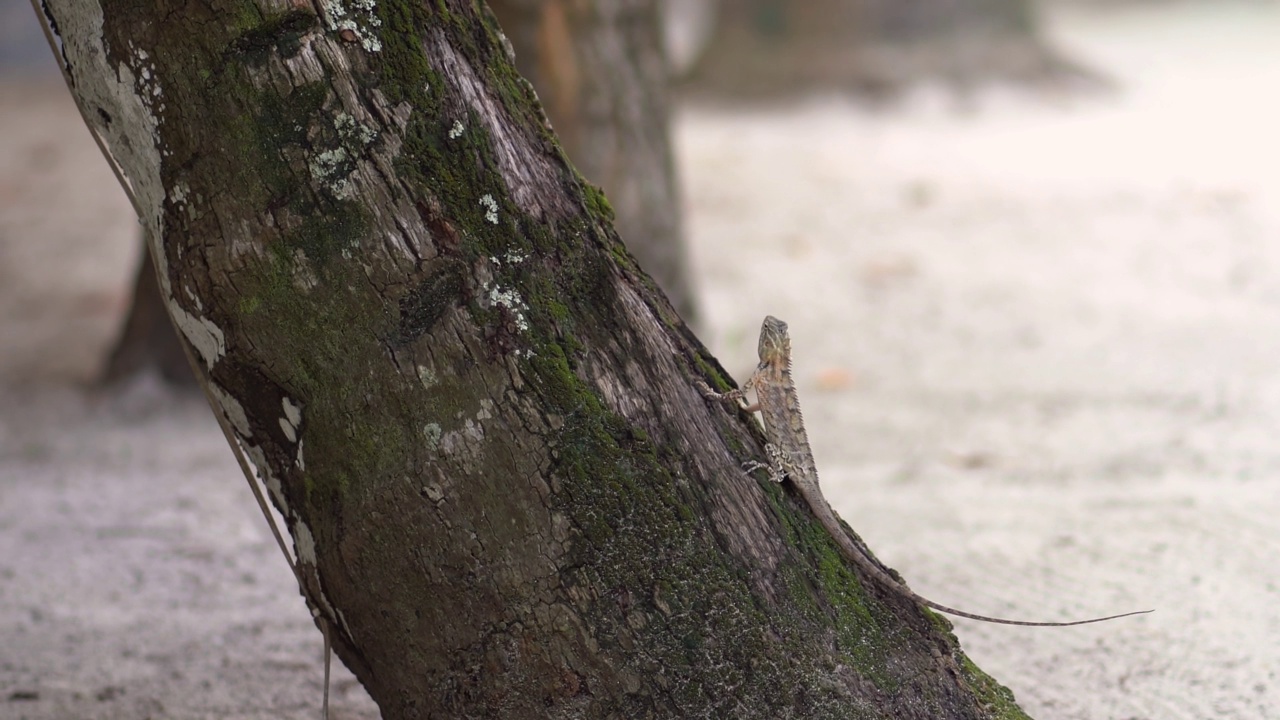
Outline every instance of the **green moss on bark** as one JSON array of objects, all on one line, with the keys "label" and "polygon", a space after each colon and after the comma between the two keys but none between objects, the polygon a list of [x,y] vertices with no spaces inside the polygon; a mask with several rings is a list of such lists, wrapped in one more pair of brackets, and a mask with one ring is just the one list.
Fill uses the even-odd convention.
[{"label": "green moss on bark", "polygon": [[231,44],[229,50],[232,55],[242,56],[252,65],[261,65],[275,52],[286,58],[294,56],[300,48],[300,42],[303,36],[318,25],[318,17],[312,12],[296,10],[264,18],[258,13],[254,5],[246,3],[238,6],[243,9],[237,24],[240,35]]},{"label": "green moss on bark", "polygon": [[966,656],[960,655],[960,663],[965,681],[989,715],[992,720],[1032,720],[1018,705],[1011,690],[1000,684],[981,670]]}]

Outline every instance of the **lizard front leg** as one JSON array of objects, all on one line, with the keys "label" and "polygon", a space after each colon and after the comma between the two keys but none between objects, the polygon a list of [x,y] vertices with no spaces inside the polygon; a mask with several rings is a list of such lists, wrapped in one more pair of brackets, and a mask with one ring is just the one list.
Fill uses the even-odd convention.
[{"label": "lizard front leg", "polygon": [[722,401],[731,402],[735,402],[741,400],[745,402],[745,391],[742,389],[734,389],[723,393],[715,392],[705,381],[697,380],[696,386],[700,392],[705,398]]},{"label": "lizard front leg", "polygon": [[[765,470],[772,481],[780,483],[784,481],[788,472],[785,452],[772,443],[768,443],[765,447],[769,460],[768,464],[753,460],[745,462],[741,465],[744,472],[749,474],[759,470]],[[746,392],[751,390],[757,384],[758,374],[753,374],[740,389],[736,389],[723,393],[719,393],[713,390],[704,382],[698,381],[697,386],[705,398],[731,402],[743,401],[744,405],[740,406],[749,413],[759,412],[759,402],[751,404],[746,404]]]},{"label": "lizard front leg", "polygon": [[746,398],[746,393],[752,390],[756,385],[758,374],[754,374],[745,382],[741,388],[735,389],[722,393],[717,392],[703,381],[697,380],[696,385],[703,396],[707,398],[735,403],[741,401],[745,410],[751,414],[759,410],[759,402],[748,404]]}]

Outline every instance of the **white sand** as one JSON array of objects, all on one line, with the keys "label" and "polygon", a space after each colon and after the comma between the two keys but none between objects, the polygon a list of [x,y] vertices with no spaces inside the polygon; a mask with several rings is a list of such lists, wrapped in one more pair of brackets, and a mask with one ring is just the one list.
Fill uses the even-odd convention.
[{"label": "white sand", "polygon": [[1280,6],[1220,6],[1064,19],[1064,45],[1117,75],[1125,90],[1110,100],[1040,104],[998,95],[983,97],[978,112],[957,117],[926,93],[904,111],[878,117],[832,102],[751,119],[689,113],[680,136],[711,346],[742,377],[750,367],[758,318],[770,312],[791,323],[797,376],[824,486],[837,509],[920,593],[965,609],[1031,619],[1067,619],[1155,606],[1156,615],[1072,629],[1020,629],[957,620],[957,633],[976,662],[1011,687],[1035,718],[1280,718],[1280,492],[1280,40]]},{"label": "white sand", "polygon": [[[973,111],[956,115],[942,96],[924,91],[903,110],[873,115],[834,99],[747,117],[694,109],[682,115],[679,137],[709,344],[740,378],[751,368],[758,319],[771,312],[791,322],[797,373],[825,487],[841,513],[918,592],[970,610],[1034,619],[1062,619],[1156,606],[1157,614],[1082,629],[1022,629],[956,621],[958,636],[979,665],[1010,686],[1033,718],[1280,718],[1280,604],[1277,599],[1280,360],[1280,5],[1212,5],[1063,17],[1056,34],[1075,54],[1117,74],[1124,91],[1099,101],[984,93]],[[91,377],[124,306],[136,239],[127,207],[59,87],[0,86],[0,718],[315,718],[319,704],[320,640],[222,439],[197,403],[177,402],[143,382],[119,398],[87,398],[68,384]],[[364,691],[340,675],[336,718],[375,717]]]}]

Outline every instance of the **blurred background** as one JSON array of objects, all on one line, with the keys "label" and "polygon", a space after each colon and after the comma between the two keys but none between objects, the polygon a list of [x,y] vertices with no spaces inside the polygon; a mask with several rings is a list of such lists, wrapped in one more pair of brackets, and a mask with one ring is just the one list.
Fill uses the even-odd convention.
[{"label": "blurred background", "polygon": [[[791,323],[796,376],[827,495],[840,514],[921,594],[977,612],[1054,620],[1156,607],[1154,616],[1062,631],[996,627],[955,620],[964,648],[1037,718],[1280,718],[1280,582],[1280,445],[1280,1],[816,0],[636,1],[498,0],[491,3],[576,166],[610,195],[624,240],[722,362],[741,380],[754,365],[755,334],[765,313]],[[319,704],[320,640],[214,422],[191,387],[148,278],[132,212],[72,105],[26,0],[0,0],[0,717],[313,717]],[[336,717],[377,717],[354,679],[338,677]]]}]

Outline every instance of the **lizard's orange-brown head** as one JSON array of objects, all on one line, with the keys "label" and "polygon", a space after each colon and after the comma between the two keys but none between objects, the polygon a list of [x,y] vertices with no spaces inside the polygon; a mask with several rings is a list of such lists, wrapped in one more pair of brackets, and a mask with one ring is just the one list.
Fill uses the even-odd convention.
[{"label": "lizard's orange-brown head", "polygon": [[772,316],[766,316],[762,324],[759,340],[758,351],[759,358],[762,363],[783,360],[789,364],[790,356],[790,343],[787,323]]}]

